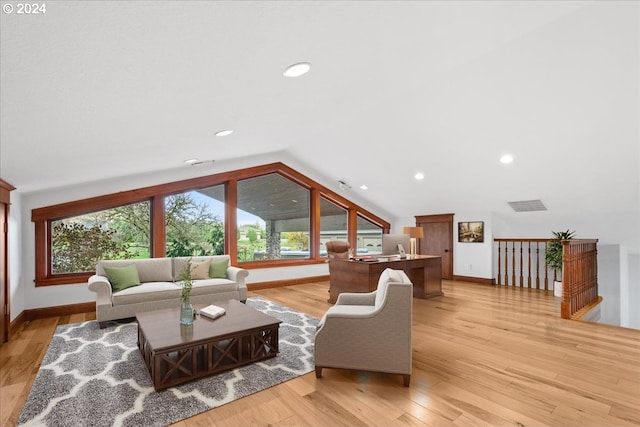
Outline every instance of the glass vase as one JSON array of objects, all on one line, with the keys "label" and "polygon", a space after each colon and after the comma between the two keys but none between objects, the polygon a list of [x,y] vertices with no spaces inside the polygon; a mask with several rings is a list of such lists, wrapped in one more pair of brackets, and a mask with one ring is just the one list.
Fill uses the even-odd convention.
[{"label": "glass vase", "polygon": [[192,305],[189,299],[182,301],[180,312],[180,323],[183,325],[192,325],[194,316],[194,310]]}]

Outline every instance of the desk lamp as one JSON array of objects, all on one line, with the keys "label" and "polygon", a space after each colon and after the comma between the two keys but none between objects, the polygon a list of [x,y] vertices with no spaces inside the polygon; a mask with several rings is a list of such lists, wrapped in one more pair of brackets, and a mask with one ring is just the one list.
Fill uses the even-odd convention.
[{"label": "desk lamp", "polygon": [[417,253],[417,238],[424,238],[423,227],[403,227],[403,234],[408,234],[410,238],[410,254],[414,257]]}]

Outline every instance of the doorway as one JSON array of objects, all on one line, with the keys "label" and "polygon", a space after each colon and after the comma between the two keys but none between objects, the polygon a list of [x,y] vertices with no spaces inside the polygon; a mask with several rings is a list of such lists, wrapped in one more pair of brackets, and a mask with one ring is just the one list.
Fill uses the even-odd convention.
[{"label": "doorway", "polygon": [[452,280],[453,276],[453,220],[454,214],[440,214],[438,215],[428,215],[416,216],[416,226],[423,227],[424,238],[420,239],[420,254],[440,256],[442,261],[442,279]]},{"label": "doorway", "polygon": [[0,345],[8,340],[10,319],[8,293],[8,277],[9,273],[8,266],[8,224],[10,200],[10,191],[14,190],[14,187],[0,179]]}]

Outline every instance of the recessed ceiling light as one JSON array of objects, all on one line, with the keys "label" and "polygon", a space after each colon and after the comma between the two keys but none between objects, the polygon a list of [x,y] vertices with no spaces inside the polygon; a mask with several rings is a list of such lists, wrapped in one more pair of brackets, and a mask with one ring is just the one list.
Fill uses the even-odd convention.
[{"label": "recessed ceiling light", "polygon": [[419,172],[415,174],[414,177],[417,180],[421,180],[425,178],[423,177],[425,177],[423,173]]},{"label": "recessed ceiling light", "polygon": [[185,160],[184,163],[188,165],[192,165],[201,162],[197,159],[187,159],[189,160]]},{"label": "recessed ceiling light", "polygon": [[288,66],[282,75],[289,77],[297,77],[301,76],[305,74],[310,70],[311,64],[307,62],[301,62]]},{"label": "recessed ceiling light", "polygon": [[500,158],[500,162],[503,164],[507,164],[512,163],[514,159],[512,155],[509,154],[505,154]]},{"label": "recessed ceiling light", "polygon": [[229,129],[225,130],[222,130],[215,133],[215,136],[220,136],[218,137],[227,136],[233,133],[233,130]]},{"label": "recessed ceiling light", "polygon": [[364,184],[359,187],[363,190],[367,190],[369,188]]}]

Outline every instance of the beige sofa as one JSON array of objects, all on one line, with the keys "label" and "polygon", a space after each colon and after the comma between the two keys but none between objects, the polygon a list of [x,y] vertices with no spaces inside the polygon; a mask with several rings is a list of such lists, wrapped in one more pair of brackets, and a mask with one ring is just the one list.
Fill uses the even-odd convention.
[{"label": "beige sofa", "polygon": [[[229,255],[218,255],[214,256],[169,258],[159,258],[124,260],[103,260],[98,262],[95,274],[88,279],[88,289],[96,293],[96,318],[102,328],[106,327],[106,321],[133,317],[139,312],[181,306],[181,290],[180,277],[188,260],[193,262],[210,261],[214,263],[227,261],[226,278],[219,278],[194,279],[191,294],[191,302],[195,305],[208,305],[217,301],[233,299],[246,302],[247,290],[245,280],[248,275],[247,270],[229,265]],[[104,267],[123,267],[132,264],[136,265],[141,284],[118,291],[113,291],[112,286],[106,275]]]}]

